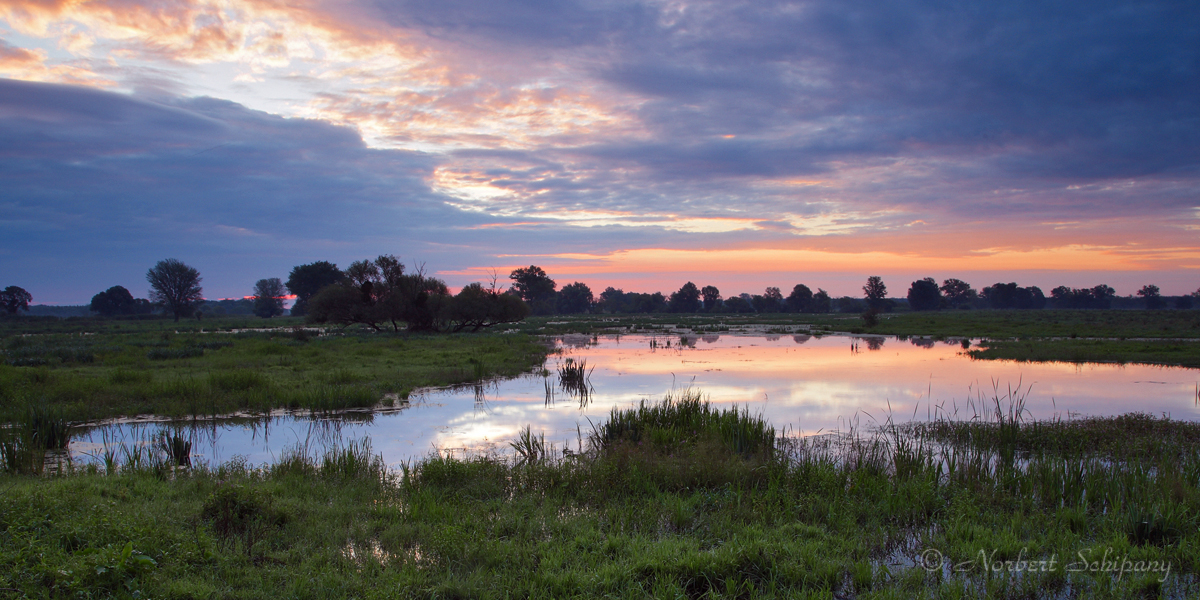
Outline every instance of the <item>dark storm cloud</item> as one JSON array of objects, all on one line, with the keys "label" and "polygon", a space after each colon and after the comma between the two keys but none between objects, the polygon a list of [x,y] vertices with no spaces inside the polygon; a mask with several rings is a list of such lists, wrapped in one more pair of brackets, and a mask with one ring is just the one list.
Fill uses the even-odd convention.
[{"label": "dark storm cloud", "polygon": [[446,0],[434,3],[409,0],[379,0],[374,4],[390,24],[397,27],[420,29],[433,36],[459,40],[470,38],[482,42],[559,48],[603,43],[612,36],[626,36],[636,32],[652,33],[654,10],[635,2],[581,2],[570,0],[512,0],[504,2],[481,2],[477,0]]},{"label": "dark storm cloud", "polygon": [[[910,158],[943,162],[935,179],[957,178],[955,201],[1019,183],[1026,188],[1131,178],[1184,178],[1193,184],[1200,171],[1200,14],[1189,2],[940,2],[832,0],[821,2],[693,2],[674,4],[579,2],[456,2],[446,5],[380,2],[393,25],[430,27],[454,42],[521,48],[540,47],[573,57],[581,69],[646,99],[635,112],[653,134],[652,142],[606,139],[574,150],[599,165],[633,164],[652,172],[646,178],[656,181],[774,177],[820,173],[839,167]],[[990,172],[986,181],[967,175],[978,169]],[[1130,199],[1111,198],[1114,210]]]},{"label": "dark storm cloud", "polygon": [[[276,117],[212,98],[172,99],[150,102],[127,96],[78,87],[0,80],[0,224],[5,240],[2,263],[7,277],[52,278],[39,275],[39,269],[58,269],[67,285],[73,272],[104,285],[104,277],[143,272],[154,261],[169,255],[221,264],[236,276],[251,277],[253,269],[279,271],[310,255],[398,252],[410,246],[414,232],[472,219],[447,207],[424,183],[433,161],[418,153],[367,149],[355,131],[314,121]],[[268,257],[253,265],[233,257],[252,254]],[[55,263],[40,266],[28,260],[32,255]]]}]

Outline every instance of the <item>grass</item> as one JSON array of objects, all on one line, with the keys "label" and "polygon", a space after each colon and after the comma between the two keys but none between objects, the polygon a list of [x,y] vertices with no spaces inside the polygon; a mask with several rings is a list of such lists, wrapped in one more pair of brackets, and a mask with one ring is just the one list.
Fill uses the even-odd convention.
[{"label": "grass", "polygon": [[878,325],[866,328],[858,313],[800,314],[783,313],[742,315],[724,314],[693,314],[589,315],[533,317],[511,328],[522,332],[550,335],[572,333],[668,333],[686,330],[696,333],[727,333],[754,332],[785,335],[792,333],[821,332],[846,332],[890,335],[1006,339],[1042,338],[1175,338],[1200,339],[1200,310],[942,310],[944,311],[880,313]]},{"label": "grass", "polygon": [[[274,323],[259,319],[183,322],[178,330],[165,327],[162,321],[112,321],[90,320],[27,323],[11,319],[0,322],[0,421],[18,420],[30,405],[47,406],[73,421],[141,414],[188,416],[290,408],[322,411],[377,406],[387,397],[404,399],[415,388],[473,383],[493,377],[518,375],[542,363],[548,347],[527,335],[464,334],[431,336],[374,334],[352,331],[325,334],[288,328],[265,331],[245,331],[248,327]],[[223,325],[217,328],[200,330],[200,325]],[[73,331],[86,326],[96,331]],[[19,327],[38,330],[30,334]]]},{"label": "grass", "polygon": [[[514,443],[516,456],[453,456],[436,454],[395,471],[385,469],[365,439],[318,452],[298,448],[271,467],[252,468],[241,461],[188,469],[162,469],[163,455],[107,475],[94,467],[51,477],[0,475],[0,587],[43,598],[85,595],[185,598],[464,597],[591,598],[929,598],[1190,597],[1196,595],[1200,540],[1200,425],[1140,415],[1050,422],[1025,420],[1016,390],[996,390],[991,409],[968,420],[947,420],[804,438],[783,435],[746,411],[713,409],[692,389],[615,414],[594,428],[582,453],[559,452],[528,429]],[[1134,563],[1170,565],[1171,572],[1065,569],[1082,558],[1099,561],[1105,553]],[[1053,559],[1058,568],[1048,572],[1006,573],[1003,561]]]},{"label": "grass", "polygon": [[1200,341],[1081,339],[1059,339],[1055,340],[988,340],[980,347],[968,353],[972,358],[1047,362],[1100,363],[1133,363],[1200,368]]},{"label": "grass", "polygon": [[880,313],[874,325],[866,324],[858,314],[798,314],[712,315],[707,314],[593,315],[530,318],[512,330],[546,335],[628,333],[677,335],[684,332],[697,333],[778,335],[809,334],[818,336],[837,332],[857,334],[894,335],[904,338],[917,336],[933,339],[985,339],[986,345],[970,353],[974,358],[1034,361],[1132,363],[1200,367],[1200,310],[947,310],[943,311]]}]

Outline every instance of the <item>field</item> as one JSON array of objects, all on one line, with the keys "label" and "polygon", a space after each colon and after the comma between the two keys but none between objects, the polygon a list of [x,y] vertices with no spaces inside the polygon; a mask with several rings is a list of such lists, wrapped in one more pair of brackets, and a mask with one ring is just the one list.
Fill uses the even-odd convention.
[{"label": "field", "polygon": [[992,409],[969,418],[805,438],[786,437],[754,415],[713,409],[693,390],[612,415],[567,448],[555,448],[526,430],[507,455],[459,456],[437,454],[389,471],[364,439],[324,448],[294,448],[268,467],[251,468],[242,461],[184,466],[167,438],[96,464],[40,473],[36,442],[65,434],[66,421],[136,414],[187,416],[291,408],[327,411],[399,401],[418,386],[467,383],[538,368],[549,351],[537,335],[569,333],[810,333],[816,336],[838,331],[989,340],[973,350],[979,358],[1140,362],[1195,365],[1196,311],[957,311],[887,315],[871,329],[857,315],[555,317],[533,319],[502,334],[422,336],[305,330],[297,320],[272,320],[273,330],[253,330],[265,321],[1,321],[0,401],[9,427],[0,448],[0,597],[329,598],[954,598],[1197,597],[1200,583],[1200,425],[1142,415],[1037,422],[1026,420],[1019,394],[993,398]]},{"label": "field", "polygon": [[230,320],[213,322],[107,321],[46,323],[7,331],[0,344],[5,352],[0,368],[0,415],[11,421],[32,406],[45,407],[70,420],[87,420],[126,415],[149,414],[177,417],[234,413],[238,411],[262,412],[280,408],[318,410],[370,407],[404,400],[414,388],[471,383],[498,376],[515,376],[542,364],[548,347],[528,335],[390,335],[356,331],[325,334],[299,327],[300,321],[271,321],[272,330],[252,330],[265,324],[261,319]]}]

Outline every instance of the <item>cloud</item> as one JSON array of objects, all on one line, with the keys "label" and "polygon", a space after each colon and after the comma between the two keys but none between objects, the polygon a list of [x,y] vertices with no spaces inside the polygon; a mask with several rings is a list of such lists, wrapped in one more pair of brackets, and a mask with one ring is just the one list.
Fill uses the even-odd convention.
[{"label": "cloud", "polygon": [[[39,222],[40,228],[15,227],[5,232],[6,246],[57,258],[72,269],[110,271],[115,264],[134,270],[161,254],[205,256],[212,260],[256,253],[285,255],[288,262],[341,246],[360,251],[372,244],[381,252],[405,243],[416,232],[460,219],[422,183],[433,162],[417,152],[369,150],[355,131],[315,121],[280,118],[209,97],[152,101],[80,87],[0,80],[0,156],[5,166],[0,176],[6,191],[0,212],[3,222]],[[5,273],[32,273],[15,255]],[[272,266],[238,265],[226,269],[240,273]]]},{"label": "cloud", "polygon": [[1194,209],[1200,184],[1200,13],[1174,2],[1092,2],[764,1],[454,0],[433,4],[405,0],[274,2],[90,0],[68,3],[12,1],[0,6],[0,21],[14,33],[0,44],[0,72],[21,79],[79,83],[81,88],[4,82],[0,114],[7,200],[0,202],[0,223],[36,223],[24,241],[50,244],[51,231],[96,231],[70,243],[99,239],[104,228],[158,243],[254,252],[378,252],[409,243],[451,271],[467,271],[504,254],[548,256],[710,248],[788,252],[897,252],[943,259],[1001,247],[1011,261],[974,261],[983,270],[1077,255],[1063,248],[1089,248],[1089,268],[1123,270],[1130,263],[1118,249],[1134,243],[1140,266],[1179,269],[1200,254],[1190,235],[1200,224]]}]

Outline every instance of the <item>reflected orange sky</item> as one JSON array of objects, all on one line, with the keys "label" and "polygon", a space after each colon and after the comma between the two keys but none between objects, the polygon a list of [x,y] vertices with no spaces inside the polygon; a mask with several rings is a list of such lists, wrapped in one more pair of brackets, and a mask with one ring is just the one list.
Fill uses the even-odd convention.
[{"label": "reflected orange sky", "polygon": [[[671,390],[694,388],[719,407],[738,406],[765,417],[781,434],[804,435],[853,429],[864,432],[892,421],[991,418],[997,397],[1006,411],[1010,391],[1024,399],[1028,419],[1065,419],[1139,412],[1200,421],[1195,397],[1200,370],[1129,365],[1084,365],[971,360],[963,355],[959,342],[901,341],[894,338],[710,335],[690,346],[678,347],[678,337],[621,336],[600,338],[598,345],[568,346],[547,362],[551,374],[565,358],[587,361],[594,393],[586,406],[555,385],[557,378],[528,375],[479,387],[414,394],[407,409],[376,415],[370,423],[346,422],[334,425],[289,417],[274,421],[268,430],[234,426],[215,428],[217,436],[196,443],[198,458],[218,462],[239,454],[260,465],[303,440],[332,436],[344,440],[370,436],[374,448],[392,465],[424,457],[433,452],[471,453],[510,450],[508,444],[527,426],[558,448],[575,448],[591,429],[608,418],[610,411],[658,401]],[[83,439],[73,451],[81,454],[92,447]]]}]

